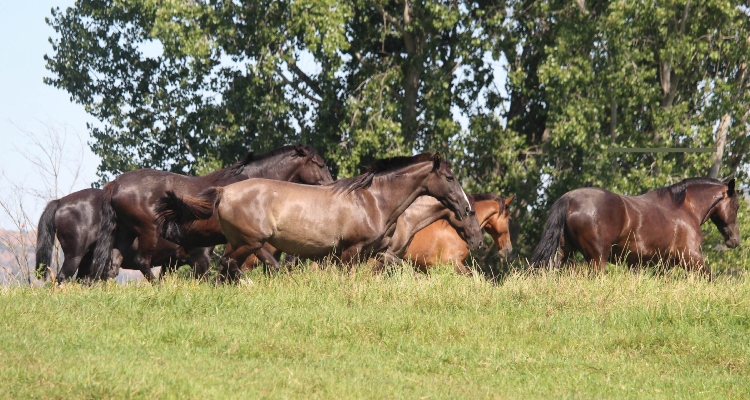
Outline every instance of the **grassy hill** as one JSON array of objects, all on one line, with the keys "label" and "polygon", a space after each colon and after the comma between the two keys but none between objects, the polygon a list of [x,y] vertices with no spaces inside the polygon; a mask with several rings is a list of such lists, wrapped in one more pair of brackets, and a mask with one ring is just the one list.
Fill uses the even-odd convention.
[{"label": "grassy hill", "polygon": [[265,397],[300,398],[549,397],[750,398],[750,278],[723,276],[711,283],[678,271],[657,277],[613,268],[604,275],[591,277],[571,271],[538,275],[512,274],[500,282],[456,276],[446,268],[430,275],[414,274],[405,268],[384,276],[373,276],[364,268],[352,276],[333,267],[322,271],[309,267],[272,277],[255,272],[239,285],[216,285],[171,277],[161,284],[81,286],[72,283],[60,288],[0,287],[0,397],[192,398]]}]

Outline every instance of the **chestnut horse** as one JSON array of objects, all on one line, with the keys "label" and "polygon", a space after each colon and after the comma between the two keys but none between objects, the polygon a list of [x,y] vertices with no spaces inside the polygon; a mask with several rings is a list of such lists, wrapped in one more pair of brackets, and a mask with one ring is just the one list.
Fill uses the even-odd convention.
[{"label": "chestnut horse", "polygon": [[[464,260],[469,256],[471,248],[459,234],[448,220],[443,219],[434,222],[415,234],[405,253],[404,258],[413,262],[418,269],[423,272],[441,263],[453,264],[458,274],[467,274],[472,271],[464,265]],[[477,218],[482,229],[491,235],[500,255],[507,258],[512,251],[512,247],[509,229],[511,219],[509,210],[509,206],[516,196],[502,198],[492,193],[484,194],[470,194],[468,198],[473,199]]]},{"label": "chestnut horse", "polygon": [[[285,253],[301,257],[317,259],[332,254],[339,256],[343,264],[350,265],[359,260],[384,251],[383,245],[393,233],[399,216],[421,195],[434,196],[453,212],[458,219],[468,218],[472,208],[448,163],[435,154],[426,153],[410,157],[396,157],[377,161],[370,171],[357,177],[340,180],[330,185],[320,187],[297,185],[291,183],[254,179],[205,191],[196,197],[188,196],[181,199],[172,193],[161,201],[159,217],[164,223],[165,232],[177,232],[197,219],[208,218],[217,213],[231,250],[222,257],[222,273],[234,280],[248,256],[255,254],[265,263],[278,267],[278,262],[261,247],[266,242]],[[179,234],[173,238],[179,240]]]},{"label": "chestnut horse", "polygon": [[739,204],[734,178],[726,184],[716,179],[704,178],[689,178],[670,186],[653,190],[639,196],[623,196],[598,188],[582,188],[571,191],[562,196],[552,207],[540,241],[535,251],[531,262],[534,267],[558,266],[565,263],[575,251],[580,251],[588,263],[598,271],[604,271],[607,260],[615,262],[624,261],[631,266],[652,262],[665,261],[671,264],[680,264],[711,277],[711,269],[705,265],[701,252],[702,234],[700,226],[710,219],[719,229],[728,247],[734,248],[741,244],[737,219]]},{"label": "chestnut horse", "polygon": [[[159,226],[155,224],[157,200],[166,195],[167,191],[183,196],[197,194],[210,187],[225,185],[256,177],[321,185],[333,181],[326,164],[311,146],[286,146],[258,155],[250,155],[243,161],[230,168],[217,171],[202,177],[195,177],[148,169],[143,169],[126,172],[105,186],[101,206],[102,219],[93,255],[93,265],[100,269],[95,276],[101,276],[101,269],[110,265],[113,246],[116,242],[121,253],[129,256],[131,264],[150,280],[155,278],[151,272],[152,260],[160,242]],[[183,232],[179,242],[189,254],[196,248],[213,246],[227,242],[215,217],[207,220],[197,222]],[[203,268],[195,272],[199,276],[208,271]],[[117,275],[113,269],[108,275]]]}]

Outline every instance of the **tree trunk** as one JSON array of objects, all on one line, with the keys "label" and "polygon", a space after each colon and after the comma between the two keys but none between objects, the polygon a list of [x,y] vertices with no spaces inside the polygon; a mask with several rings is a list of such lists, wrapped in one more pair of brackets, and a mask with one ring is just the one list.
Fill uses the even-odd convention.
[{"label": "tree trunk", "polygon": [[718,179],[719,174],[723,157],[724,149],[726,145],[727,135],[729,129],[731,118],[730,114],[727,113],[722,116],[721,121],[716,134],[716,151],[712,157],[712,164],[709,170],[708,177]]}]

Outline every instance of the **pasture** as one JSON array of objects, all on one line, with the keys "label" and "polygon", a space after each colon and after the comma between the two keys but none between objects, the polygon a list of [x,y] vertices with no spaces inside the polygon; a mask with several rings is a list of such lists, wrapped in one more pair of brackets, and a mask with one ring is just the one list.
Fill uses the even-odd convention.
[{"label": "pasture", "polygon": [[170,276],[160,284],[117,285],[111,282],[90,287],[69,283],[62,287],[0,287],[0,397],[189,398],[271,397],[278,398],[528,398],[555,397],[750,398],[750,278],[745,274],[733,277],[724,274],[712,282],[678,271],[654,277],[651,271],[635,272],[611,266],[604,275],[587,276],[573,270],[533,275],[511,273],[497,282],[459,276],[446,267],[424,276],[403,268],[386,275],[374,275],[364,267],[352,276],[334,267],[321,270],[307,265],[286,273],[268,276],[255,271],[237,285],[218,285]]}]

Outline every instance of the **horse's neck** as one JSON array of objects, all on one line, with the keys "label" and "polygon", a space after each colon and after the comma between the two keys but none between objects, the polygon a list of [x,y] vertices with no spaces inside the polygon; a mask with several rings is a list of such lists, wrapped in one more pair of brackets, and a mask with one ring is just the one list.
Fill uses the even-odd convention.
[{"label": "horse's neck", "polygon": [[286,154],[282,154],[247,164],[239,175],[242,177],[239,180],[254,178],[260,178],[284,181],[289,181],[298,169],[298,163],[293,161],[293,159]]},{"label": "horse's neck", "polygon": [[434,222],[444,217],[448,211],[438,200],[430,196],[420,196],[404,211],[402,215],[406,224],[408,225],[410,234],[414,234]]},{"label": "horse's neck", "polygon": [[399,175],[391,175],[380,177],[375,177],[368,191],[377,198],[380,205],[380,210],[385,217],[385,227],[394,225],[398,218],[420,195],[424,194],[425,190],[422,184],[425,176],[418,174],[401,174]]},{"label": "horse's neck", "polygon": [[475,202],[474,207],[476,214],[476,216],[479,222],[480,228],[484,229],[488,222],[491,216],[495,214],[499,210],[494,207],[492,203],[496,203],[495,200],[483,200]]},{"label": "horse's neck", "polygon": [[704,223],[708,220],[716,205],[721,198],[721,187],[711,185],[717,189],[715,190],[697,190],[700,188],[696,186],[687,188],[686,196],[686,200],[691,206],[696,217],[700,224]]}]

